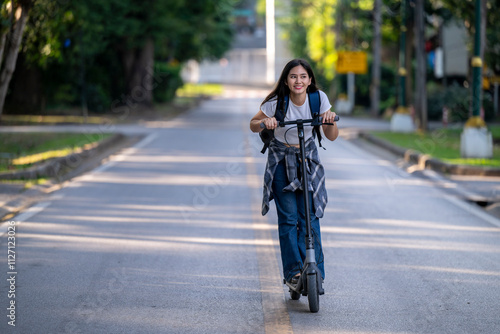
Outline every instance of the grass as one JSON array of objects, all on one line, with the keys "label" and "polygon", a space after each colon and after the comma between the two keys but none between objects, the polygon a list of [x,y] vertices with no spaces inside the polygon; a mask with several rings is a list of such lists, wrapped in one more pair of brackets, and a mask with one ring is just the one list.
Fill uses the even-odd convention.
[{"label": "grass", "polygon": [[211,97],[223,94],[223,86],[219,84],[193,84],[187,83],[178,89],[175,97],[172,101],[156,104],[154,109],[148,110],[137,109],[131,108],[127,113],[114,113],[110,111],[102,115],[90,115],[86,117],[81,116],[81,111],[71,107],[64,109],[52,109],[48,111],[56,114],[52,115],[14,115],[2,114],[1,119],[1,125],[28,125],[35,124],[39,125],[60,124],[93,124],[126,123],[135,122],[140,116],[170,118],[176,116],[185,110],[193,107],[199,97]]},{"label": "grass", "polygon": [[105,122],[109,122],[109,118],[102,116],[90,116],[86,117],[74,115],[7,115],[2,115],[2,123],[9,124],[19,125],[28,124],[42,124],[46,125],[55,124],[67,123],[74,124],[102,124]]},{"label": "grass", "polygon": [[[463,130],[461,129],[439,129],[425,133],[406,133],[384,132],[371,132],[372,135],[385,140],[399,147],[407,149],[411,149],[448,163],[453,164],[469,165],[489,167],[500,167],[500,146],[494,145],[493,149],[493,155],[492,159],[465,159],[461,157],[460,150],[460,136]],[[493,138],[500,138],[500,127],[492,127],[488,130],[492,133]]]},{"label": "grass", "polygon": [[187,83],[177,90],[176,95],[179,97],[186,97],[207,96],[215,96],[223,94],[223,86],[219,84],[195,84]]},{"label": "grass", "polygon": [[[0,172],[23,169],[53,158],[61,157],[76,152],[112,135],[110,134],[35,133],[0,133]],[[216,84],[186,84],[177,91],[174,101],[157,105],[154,111],[155,115],[161,117],[174,116],[183,112],[186,108],[190,108],[196,102],[198,97],[207,97],[223,94],[223,86]],[[59,124],[63,123],[80,124],[100,124],[112,122],[126,122],[132,119],[122,119],[114,115],[92,116],[84,117],[76,115],[69,109],[66,115],[2,115],[2,124],[12,125],[33,124]]]},{"label": "grass", "polygon": [[102,140],[112,135],[110,134],[86,134],[64,133],[0,133],[0,171],[14,170],[26,168],[38,163],[52,158],[65,156],[69,154],[89,147]]}]

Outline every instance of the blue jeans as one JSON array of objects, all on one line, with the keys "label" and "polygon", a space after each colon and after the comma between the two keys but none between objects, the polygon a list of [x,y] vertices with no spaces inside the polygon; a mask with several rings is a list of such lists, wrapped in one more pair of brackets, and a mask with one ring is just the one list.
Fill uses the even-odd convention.
[{"label": "blue jeans", "polygon": [[[274,176],[272,188],[278,216],[278,225],[281,255],[284,275],[286,280],[290,281],[293,276],[300,272],[303,267],[306,255],[305,236],[306,232],[305,215],[305,208],[303,195],[303,191],[299,190],[292,192],[283,192],[283,188],[289,184],[286,172],[286,164],[284,159],[277,166]],[[319,218],[314,213],[312,193],[308,193],[311,205],[310,211],[311,224],[314,241],[316,260],[317,265],[321,272],[323,278],[325,277],[323,251],[322,252]],[[299,171],[299,165],[296,170]]]}]

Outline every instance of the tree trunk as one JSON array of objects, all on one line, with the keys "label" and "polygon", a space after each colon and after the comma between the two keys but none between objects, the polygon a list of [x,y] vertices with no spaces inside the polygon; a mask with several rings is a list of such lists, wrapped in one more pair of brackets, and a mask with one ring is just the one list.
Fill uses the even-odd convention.
[{"label": "tree trunk", "polygon": [[406,25],[407,29],[406,34],[406,48],[405,55],[406,75],[405,79],[406,93],[406,101],[408,107],[413,99],[413,58],[415,43],[415,20],[413,16],[415,15],[415,8],[409,5],[408,4],[407,20]]},{"label": "tree trunk", "polygon": [[[335,33],[335,50],[337,53],[339,49],[340,51],[340,46],[345,43],[345,36],[341,33],[343,33],[343,17],[342,19],[343,7],[342,9],[343,4],[341,0],[335,8],[335,23],[334,27]],[[342,93],[343,89],[341,83],[342,81],[339,73],[335,73],[336,79],[334,85],[331,86],[330,92],[331,96],[335,96],[337,98],[340,93]]]},{"label": "tree trunk", "polygon": [[[486,64],[484,54],[485,56],[485,50],[487,46],[486,31],[487,20],[486,17],[486,12],[487,8],[486,4],[487,0],[482,0],[481,3],[481,22],[480,26],[481,30],[480,34],[481,36],[480,57],[482,61],[483,64],[482,75],[484,75],[484,64]],[[480,101],[481,109],[483,108],[483,95],[484,97],[483,89],[482,76],[481,78],[481,82],[479,92],[479,97]],[[480,110],[480,116],[482,112]],[[484,118],[484,113],[483,116]]]},{"label": "tree trunk", "polygon": [[40,68],[33,66],[27,66],[26,62],[26,58],[24,54],[20,53],[18,57],[15,73],[9,85],[9,93],[6,98],[5,107],[11,114],[44,114],[40,112],[43,108],[42,99],[43,101],[43,91],[42,74]]},{"label": "tree trunk", "polygon": [[20,15],[16,22],[12,22],[13,28],[10,35],[8,33],[6,53],[1,72],[0,73],[0,117],[4,108],[5,100],[10,82],[15,69],[23,33],[27,22],[29,8],[27,4],[20,4],[20,5],[12,9],[13,13],[18,10],[21,10]]},{"label": "tree trunk", "polygon": [[130,107],[135,108],[141,107],[152,108],[153,106],[153,91],[154,85],[153,81],[154,49],[154,41],[149,37],[142,48],[138,50],[132,50],[125,53],[123,58],[125,73],[127,92],[126,100],[123,101]]},{"label": "tree trunk", "polygon": [[416,75],[415,100],[415,112],[417,113],[419,122],[418,127],[421,131],[427,131],[427,104],[426,81],[426,66],[425,43],[425,33],[424,10],[424,0],[416,0],[415,7],[415,26],[416,48],[416,58],[417,62]]},{"label": "tree trunk", "polygon": [[373,50],[372,74],[371,93],[371,112],[372,116],[376,117],[379,115],[380,93],[381,67],[381,4],[382,0],[375,0],[374,5],[373,13],[374,27]]},{"label": "tree trunk", "polygon": [[[6,44],[7,38],[7,36],[9,32],[8,30],[4,32],[0,38],[0,60],[3,59],[4,52]],[[0,63],[1,65],[1,60]]]}]

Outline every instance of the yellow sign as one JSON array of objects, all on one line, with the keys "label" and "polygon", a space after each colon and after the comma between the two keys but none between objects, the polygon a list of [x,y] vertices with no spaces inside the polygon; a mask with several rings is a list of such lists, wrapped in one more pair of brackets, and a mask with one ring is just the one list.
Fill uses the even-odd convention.
[{"label": "yellow sign", "polygon": [[482,88],[485,90],[489,90],[490,88],[490,80],[487,79],[489,78],[483,77],[482,80]]},{"label": "yellow sign", "polygon": [[362,74],[366,74],[368,69],[367,62],[367,53],[359,51],[353,52],[348,52],[342,51],[338,53],[338,58],[336,68],[337,73],[344,74],[349,73]]},{"label": "yellow sign", "polygon": [[491,83],[496,84],[500,84],[500,76],[494,76],[490,78]]}]

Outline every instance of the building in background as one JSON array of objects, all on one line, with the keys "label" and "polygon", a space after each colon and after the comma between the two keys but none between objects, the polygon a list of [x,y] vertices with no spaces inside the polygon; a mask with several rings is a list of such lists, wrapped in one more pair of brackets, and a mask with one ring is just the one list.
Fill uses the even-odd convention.
[{"label": "building in background", "polygon": [[[182,73],[183,81],[194,83],[212,83],[261,86],[267,86],[267,61],[265,20],[259,17],[256,10],[257,0],[244,0],[238,5],[234,12],[234,27],[236,34],[232,48],[222,59],[215,61],[206,60],[199,63],[193,60],[187,63]],[[275,70],[274,77],[277,79],[283,67],[292,57],[288,47],[288,41],[284,40],[282,30],[274,19],[275,34],[274,57]],[[285,9],[290,6],[281,6],[275,10],[276,19],[287,14]]]}]

